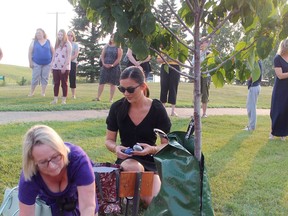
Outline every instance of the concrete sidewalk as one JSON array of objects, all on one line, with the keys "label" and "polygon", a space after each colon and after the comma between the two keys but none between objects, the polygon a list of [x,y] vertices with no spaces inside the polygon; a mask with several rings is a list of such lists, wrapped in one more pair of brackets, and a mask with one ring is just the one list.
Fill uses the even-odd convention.
[{"label": "concrete sidewalk", "polygon": [[[82,110],[80,111],[56,111],[34,112],[0,112],[0,124],[14,123],[21,122],[29,122],[50,121],[80,121],[86,119],[90,119],[103,118],[107,117],[109,110]],[[247,115],[247,112],[245,108],[208,108],[207,112],[208,116],[219,115]],[[193,114],[193,108],[175,108],[179,118],[190,118]],[[270,110],[268,109],[257,109],[257,115],[270,115]],[[171,108],[167,108],[168,115],[171,113]]]}]

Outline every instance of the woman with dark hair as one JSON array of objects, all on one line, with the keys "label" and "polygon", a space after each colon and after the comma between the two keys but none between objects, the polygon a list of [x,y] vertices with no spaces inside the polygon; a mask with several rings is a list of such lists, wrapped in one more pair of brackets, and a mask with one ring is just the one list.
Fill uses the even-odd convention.
[{"label": "woman with dark hair", "polygon": [[[159,176],[157,172],[153,156],[157,152],[167,144],[167,140],[162,138],[161,139],[161,145],[156,145],[156,135],[153,129],[156,128],[163,130],[166,134],[170,131],[171,123],[164,106],[162,104],[159,100],[148,98],[149,94],[149,90],[147,85],[145,82],[145,76],[141,67],[132,66],[127,68],[121,73],[120,80],[119,91],[123,93],[124,97],[112,104],[106,122],[107,126],[106,139],[105,143],[108,150],[115,153],[117,155],[117,159],[116,163],[121,164],[121,167],[126,171],[155,171],[153,186],[153,197],[140,197],[146,204],[150,204],[152,198],[158,194],[161,184]],[[136,144],[142,146],[142,151],[133,151],[131,155],[122,152],[132,147]],[[119,132],[121,145],[116,143],[118,131]]]},{"label": "woman with dark hair", "polygon": [[102,64],[100,71],[100,79],[99,83],[97,97],[93,100],[98,101],[100,101],[100,98],[104,89],[104,85],[107,83],[110,84],[110,97],[109,101],[113,103],[113,99],[117,84],[118,86],[119,84],[119,79],[121,71],[119,63],[121,60],[123,54],[123,50],[121,48],[117,47],[114,41],[114,34],[112,34],[110,38],[109,42],[103,49],[100,57]]}]

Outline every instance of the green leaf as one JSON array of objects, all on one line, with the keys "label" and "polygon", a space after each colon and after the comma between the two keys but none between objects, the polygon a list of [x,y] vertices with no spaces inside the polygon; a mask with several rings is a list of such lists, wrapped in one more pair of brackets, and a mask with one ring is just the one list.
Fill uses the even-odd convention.
[{"label": "green leaf", "polygon": [[137,59],[144,59],[149,55],[148,51],[148,47],[149,47],[146,42],[146,40],[140,37],[138,37],[133,41],[132,45],[132,49],[133,53],[135,53],[137,57]]},{"label": "green leaf", "polygon": [[274,37],[270,36],[261,36],[257,41],[256,45],[256,49],[257,53],[260,58],[261,59],[265,59],[273,49],[274,39]]},{"label": "green leaf", "polygon": [[155,24],[155,18],[151,12],[147,12],[149,13],[145,13],[141,18],[141,29],[143,34],[146,35],[152,34],[155,30],[156,29]]},{"label": "green leaf", "polygon": [[217,71],[213,74],[211,78],[212,78],[212,81],[214,85],[216,88],[220,88],[224,86],[225,82],[225,80],[223,74],[223,70],[219,70]]},{"label": "green leaf", "polygon": [[128,31],[129,27],[129,21],[126,15],[124,13],[123,16],[118,19],[117,24],[117,31],[119,31],[119,33],[123,35],[124,34]]}]

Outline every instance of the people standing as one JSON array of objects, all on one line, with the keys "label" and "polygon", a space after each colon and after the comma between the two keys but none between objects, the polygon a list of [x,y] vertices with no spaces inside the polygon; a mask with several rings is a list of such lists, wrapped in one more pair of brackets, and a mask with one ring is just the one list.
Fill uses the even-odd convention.
[{"label": "people standing", "polygon": [[55,130],[45,125],[35,125],[26,132],[23,143],[23,166],[19,182],[19,214],[22,216],[28,216],[35,215],[35,204],[37,196],[47,204],[51,208],[52,216],[76,216],[85,215],[94,216],[98,212],[97,198],[95,190],[95,178],[92,166],[92,162],[82,148],[67,142],[65,143]]},{"label": "people standing", "polygon": [[52,66],[53,77],[54,83],[54,100],[50,103],[53,104],[57,104],[59,92],[60,84],[61,82],[62,92],[62,104],[66,104],[66,100],[68,92],[68,78],[71,66],[71,44],[67,38],[67,34],[66,34],[65,30],[62,29],[58,31],[55,47],[55,54]]},{"label": "people standing", "polygon": [[151,56],[149,55],[142,61],[141,61],[137,59],[135,54],[133,54],[131,49],[129,47],[126,54],[129,61],[128,62],[127,67],[132,66],[141,66],[143,70],[145,75],[145,79],[147,79],[149,75],[149,74],[151,71],[151,67],[150,62]]},{"label": "people standing", "polygon": [[70,87],[73,99],[76,99],[76,81],[77,63],[78,63],[77,60],[79,53],[79,47],[77,43],[76,42],[76,38],[75,33],[71,30],[67,32],[68,39],[71,44],[72,48],[71,59],[71,67],[69,75],[69,79]]},{"label": "people standing", "polygon": [[273,88],[271,102],[270,116],[271,120],[271,132],[269,136],[270,140],[274,138],[274,136],[279,137],[283,140],[285,140],[285,138],[288,134],[288,93],[287,95],[288,87],[288,37],[287,39],[282,40],[278,48],[277,54],[274,59],[275,81]]},{"label": "people standing", "polygon": [[[175,110],[176,104],[177,95],[178,87],[180,79],[180,75],[181,74],[176,71],[180,71],[180,67],[178,63],[174,61],[168,60],[168,65],[165,62],[162,58],[166,58],[164,57],[158,56],[157,58],[157,62],[161,64],[160,77],[160,100],[164,106],[165,106],[167,102],[171,104],[171,116],[178,116],[178,115]],[[170,67],[168,67],[169,64]],[[168,96],[168,101],[167,99]]]},{"label": "people standing", "polygon": [[102,64],[100,71],[100,79],[99,83],[97,97],[93,100],[99,101],[101,100],[101,96],[103,92],[105,84],[109,84],[110,86],[110,96],[109,101],[113,103],[113,99],[116,87],[117,86],[119,85],[119,79],[121,71],[120,64],[119,64],[121,60],[123,54],[123,50],[119,47],[118,47],[114,41],[114,34],[111,34],[108,44],[104,46],[100,56]]},{"label": "people standing", "polygon": [[258,97],[260,93],[261,87],[261,83],[263,71],[262,61],[260,60],[259,59],[258,63],[260,71],[260,74],[258,79],[253,81],[252,78],[252,76],[250,76],[247,82],[248,88],[248,92],[246,105],[248,117],[248,120],[249,118],[248,125],[243,129],[247,131],[252,131],[256,129],[257,118],[257,114],[256,113]]},{"label": "people standing", "polygon": [[[155,171],[152,192],[152,197],[141,197],[146,204],[150,204],[153,197],[157,195],[160,189],[161,183],[156,167],[153,156],[167,144],[167,139],[161,137],[161,144],[157,145],[156,142],[157,137],[153,130],[156,128],[160,129],[166,133],[170,132],[171,123],[166,111],[161,102],[156,99],[153,100],[149,98],[149,90],[145,80],[145,75],[140,67],[132,66],[127,68],[121,73],[119,90],[125,97],[113,103],[110,109],[106,122],[107,126],[106,139],[105,143],[107,148],[118,156],[116,163],[121,165],[124,171]],[[122,151],[128,148],[132,148],[136,143],[142,147],[143,151],[134,151],[132,155],[128,155]],[[120,136],[120,145],[117,144],[117,139],[118,131]]]},{"label": "people standing", "polygon": [[46,93],[46,89],[48,84],[51,67],[51,63],[53,58],[54,53],[54,49],[50,42],[47,38],[47,36],[44,30],[40,28],[37,28],[35,36],[29,47],[29,51],[28,55],[29,61],[29,65],[32,70],[31,91],[30,89],[29,97],[34,96],[34,93],[36,88],[39,83],[41,83],[41,96],[45,96]]}]

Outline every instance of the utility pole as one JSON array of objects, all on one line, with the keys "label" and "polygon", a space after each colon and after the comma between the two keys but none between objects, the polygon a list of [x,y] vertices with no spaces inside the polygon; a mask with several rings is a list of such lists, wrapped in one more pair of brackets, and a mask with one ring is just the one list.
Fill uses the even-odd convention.
[{"label": "utility pole", "polygon": [[49,14],[55,14],[56,16],[56,35],[55,33],[57,39],[58,29],[58,15],[61,14],[66,14],[64,12],[60,12],[56,11],[58,12],[48,13]]}]

